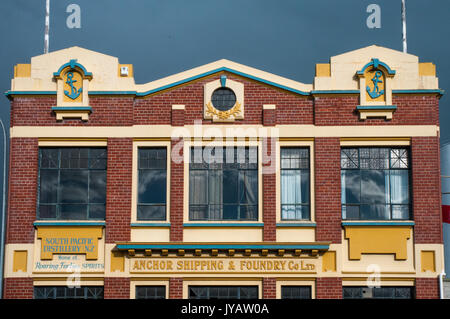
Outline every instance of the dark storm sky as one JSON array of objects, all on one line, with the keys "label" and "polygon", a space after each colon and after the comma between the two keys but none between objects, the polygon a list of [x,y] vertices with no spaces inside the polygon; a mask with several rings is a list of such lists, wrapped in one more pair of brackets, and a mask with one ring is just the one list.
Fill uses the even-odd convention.
[{"label": "dark storm sky", "polygon": [[[144,83],[223,58],[227,59],[305,83],[313,83],[315,63],[328,63],[329,57],[372,44],[376,44],[401,51],[401,0],[391,0],[212,0],[51,0],[50,33],[50,52],[75,45],[119,57],[121,63],[130,63],[134,65],[136,83]],[[30,57],[42,54],[45,10],[45,0],[0,0],[0,26],[2,43],[0,53],[0,89],[4,92],[10,89],[10,81],[13,76],[13,66],[18,63],[30,63]],[[436,64],[441,89],[447,90],[450,85],[450,0],[407,0],[408,53],[419,56],[421,62],[432,62]],[[441,142],[450,141],[450,98],[445,94],[440,102]],[[73,2],[81,7],[81,29],[69,29],[66,25],[66,7]],[[369,29],[366,25],[366,7],[373,2],[381,7],[381,29]],[[0,115],[5,124],[9,125],[9,101],[4,96],[0,101]]]}]

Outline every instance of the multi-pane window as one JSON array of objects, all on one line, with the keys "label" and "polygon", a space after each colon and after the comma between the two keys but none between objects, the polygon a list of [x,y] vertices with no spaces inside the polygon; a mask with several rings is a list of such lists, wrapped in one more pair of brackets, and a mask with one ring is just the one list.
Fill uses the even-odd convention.
[{"label": "multi-pane window", "polygon": [[189,299],[258,299],[258,286],[189,286]]},{"label": "multi-pane window", "polygon": [[136,289],[136,299],[165,299],[166,297],[166,287],[164,286],[137,286]]},{"label": "multi-pane window", "polygon": [[410,299],[414,298],[414,292],[413,287],[392,287],[386,286],[384,287],[343,287],[343,298],[346,299]]},{"label": "multi-pane window", "polygon": [[228,147],[204,148],[196,147],[191,149],[191,153],[189,177],[189,212],[190,220],[258,220],[258,164],[256,147]]},{"label": "multi-pane window", "polygon": [[166,206],[167,184],[167,148],[138,148],[138,193],[137,216],[137,220],[166,220]]},{"label": "multi-pane window", "polygon": [[408,149],[404,148],[341,148],[341,190],[342,212],[343,219],[380,220],[390,220],[392,219],[403,220],[411,218],[410,209],[410,163]]},{"label": "multi-pane window", "polygon": [[39,148],[39,180],[38,203],[38,210],[37,214],[39,219],[70,219],[74,220],[99,219],[105,219],[106,195],[106,177],[107,155],[106,148],[89,148],[91,147],[77,148],[68,147],[66,148]]},{"label": "multi-pane window", "polygon": [[104,299],[104,288],[100,286],[86,286],[70,288],[67,286],[35,286],[34,289],[34,299]]},{"label": "multi-pane window", "polygon": [[310,219],[310,180],[309,157],[309,148],[295,148],[287,147],[281,149],[281,220],[305,220]]},{"label": "multi-pane window", "polygon": [[311,286],[282,286],[281,289],[281,299],[311,299]]}]

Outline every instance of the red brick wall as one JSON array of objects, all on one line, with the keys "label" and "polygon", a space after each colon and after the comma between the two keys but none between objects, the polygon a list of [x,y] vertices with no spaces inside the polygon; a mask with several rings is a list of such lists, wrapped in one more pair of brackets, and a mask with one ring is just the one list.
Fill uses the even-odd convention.
[{"label": "red brick wall", "polygon": [[183,223],[184,189],[184,161],[177,163],[173,159],[179,161],[178,157],[183,158],[184,150],[183,139],[172,139],[171,144],[171,156],[175,156],[171,158],[170,194],[170,224],[171,222],[170,237],[170,241],[183,241]]},{"label": "red brick wall", "polygon": [[114,243],[117,241],[130,241],[131,206],[132,188],[132,161],[133,143],[132,138],[108,138],[107,187],[106,220],[106,243]]},{"label": "red brick wall", "polygon": [[56,121],[56,115],[52,112],[51,107],[56,106],[56,96],[43,96],[39,97],[15,97],[11,105],[11,126],[131,126],[133,123],[133,114],[134,96],[89,96],[89,104],[92,108],[92,112],[89,116],[89,121],[82,121],[79,119],[69,119],[61,121]]},{"label": "red brick wall", "polygon": [[439,116],[438,97],[431,95],[426,96],[414,95],[393,95],[393,105],[397,105],[397,110],[394,112],[392,120],[386,120],[382,118],[371,118],[364,120],[359,120],[359,114],[356,110],[357,105],[359,105],[359,94],[357,95],[324,95],[316,96],[314,105],[315,117],[315,125],[439,125],[438,114]]},{"label": "red brick wall", "polygon": [[340,161],[340,138],[324,138],[315,138],[314,148],[315,166],[315,196],[316,232],[316,241],[330,241],[333,243],[341,243],[341,204]]},{"label": "red brick wall", "polygon": [[416,292],[416,298],[419,299],[438,299],[440,298],[439,291],[439,283],[438,278],[416,278],[415,284]]},{"label": "red brick wall", "polygon": [[33,299],[33,282],[32,278],[22,278],[5,278],[3,282],[4,283],[3,288],[3,298],[8,299]]},{"label": "red brick wall", "polygon": [[276,278],[263,278],[262,287],[262,292],[263,294],[262,299],[276,299]]},{"label": "red brick wall", "polygon": [[319,277],[316,281],[316,299],[342,299],[342,278],[328,277]]},{"label": "red brick wall", "polygon": [[[237,120],[234,124],[262,124],[263,120],[262,104],[276,104],[277,110],[277,114],[276,119],[278,124],[313,124],[313,100],[307,97],[301,96],[232,74],[226,73],[228,79],[244,83],[245,87],[244,96],[244,120]],[[156,124],[170,124],[171,120],[171,107],[175,104],[181,104],[185,105],[185,125],[193,125],[195,120],[203,119],[204,89],[204,84],[219,79],[221,74],[217,74],[190,83],[186,85],[173,88],[146,98],[136,99],[134,110],[134,114],[135,124],[141,125]],[[212,120],[201,120],[205,124],[212,124]]]},{"label": "red brick wall", "polygon": [[443,243],[442,232],[442,227],[440,178],[439,137],[413,137],[411,142],[412,174],[412,180],[413,214],[415,223],[414,232],[414,240],[416,244]]},{"label": "red brick wall", "polygon": [[114,277],[104,277],[104,299],[130,299],[130,278]]},{"label": "red brick wall", "polygon": [[170,278],[169,281],[169,299],[182,299],[183,297],[183,278]]},{"label": "red brick wall", "polygon": [[34,243],[34,228],[33,223],[36,219],[36,211],[38,168],[38,138],[10,138],[10,145],[9,180],[8,199],[7,234],[6,243]]},{"label": "red brick wall", "polygon": [[172,126],[183,126],[184,124],[184,117],[185,117],[183,109],[172,109],[171,112],[172,112],[171,123]]},{"label": "red brick wall", "polygon": [[275,190],[276,186],[276,170],[269,167],[275,165],[276,157],[276,148],[275,150],[276,143],[275,139],[265,138],[263,140],[262,154],[264,159],[262,163],[263,169],[262,181],[263,193],[263,219],[264,223],[263,236],[263,241],[276,241],[276,194]]}]

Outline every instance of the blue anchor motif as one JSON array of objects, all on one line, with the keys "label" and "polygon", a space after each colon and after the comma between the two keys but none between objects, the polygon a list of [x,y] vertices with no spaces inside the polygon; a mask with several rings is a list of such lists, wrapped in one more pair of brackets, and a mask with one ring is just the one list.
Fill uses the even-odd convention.
[{"label": "blue anchor motif", "polygon": [[384,94],[384,90],[380,90],[378,84],[379,83],[383,83],[383,81],[379,78],[382,77],[382,72],[380,71],[376,71],[374,77],[371,79],[374,84],[373,90],[371,92],[369,86],[366,87],[366,90],[369,95],[372,99],[374,99]]},{"label": "blue anchor motif", "polygon": [[73,76],[74,76],[73,72],[68,72],[67,75],[67,79],[66,83],[71,87],[71,93],[69,94],[70,93],[66,90],[64,90],[64,94],[73,100],[77,98],[80,94],[82,91],[82,87],[79,88],[77,92],[77,88],[72,84],[78,81],[77,80],[73,80]]}]

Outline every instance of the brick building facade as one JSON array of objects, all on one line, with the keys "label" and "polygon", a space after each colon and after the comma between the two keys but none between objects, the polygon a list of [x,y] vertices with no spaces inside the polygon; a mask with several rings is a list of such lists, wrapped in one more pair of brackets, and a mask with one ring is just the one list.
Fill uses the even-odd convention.
[{"label": "brick building facade", "polygon": [[[313,84],[304,84],[226,60],[222,60],[145,84],[135,84],[132,65],[119,63],[117,58],[74,47],[31,58],[31,64],[17,64],[11,90],[6,93],[11,102],[10,167],[4,291],[4,298],[69,298],[76,294],[89,298],[362,298],[374,297],[439,298],[438,274],[443,270],[443,258],[439,166],[439,88],[433,63],[420,63],[418,57],[373,45],[330,58],[330,63],[318,64]],[[79,288],[69,288],[75,279]]]}]

